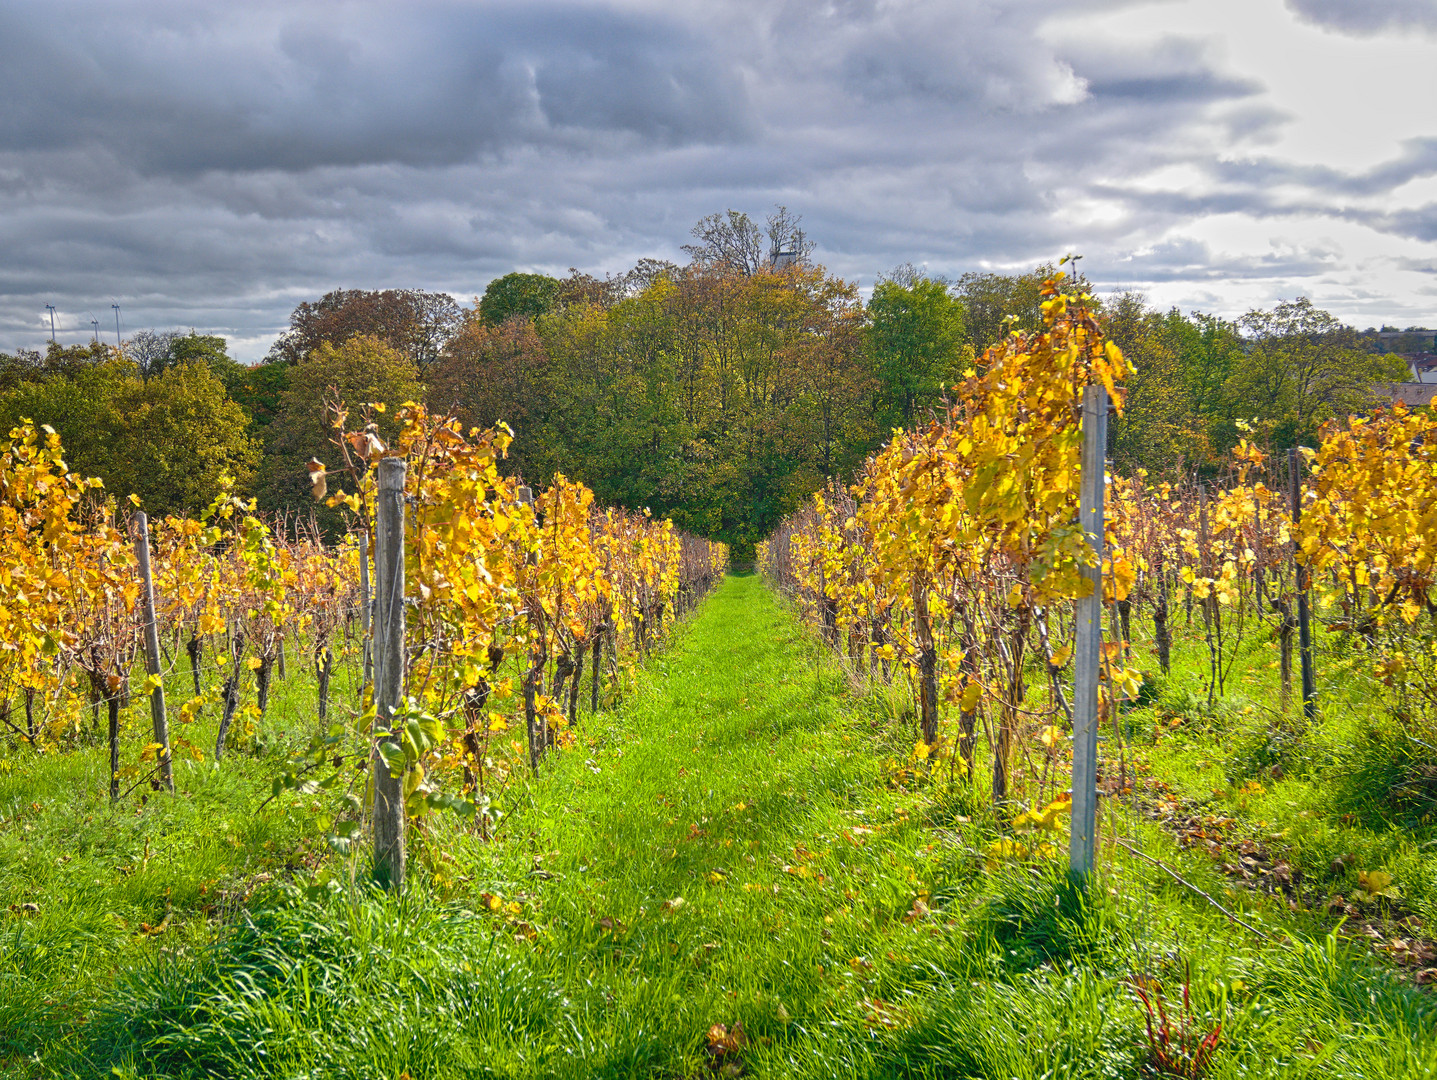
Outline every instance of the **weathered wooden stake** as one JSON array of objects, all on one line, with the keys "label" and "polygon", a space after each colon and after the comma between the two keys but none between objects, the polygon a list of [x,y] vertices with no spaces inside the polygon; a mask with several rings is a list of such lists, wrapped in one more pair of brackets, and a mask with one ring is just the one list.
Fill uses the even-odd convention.
[{"label": "weathered wooden stake", "polygon": [[372,684],[372,638],[370,633],[371,615],[369,555],[368,531],[361,531],[359,535],[360,579],[360,607],[362,634],[362,668],[361,701],[365,690]]},{"label": "weathered wooden stake", "polygon": [[162,669],[155,611],[155,601],[146,513],[138,512],[134,517],[135,547],[141,581],[141,601],[147,673],[155,683],[150,692],[153,734],[154,742],[159,744],[159,778],[166,790],[173,792],[174,787],[164,691],[160,678]]},{"label": "weathered wooden stake", "polygon": [[[1311,723],[1317,719],[1317,693],[1309,606],[1310,574],[1307,567],[1298,562],[1296,572],[1299,646],[1301,661],[1303,709],[1306,720]],[[1301,461],[1298,449],[1288,449],[1290,512],[1294,530],[1301,518]]]},{"label": "weathered wooden stake", "polygon": [[120,793],[119,758],[119,727],[120,705],[119,692],[115,691],[107,697],[108,738],[110,773],[109,796],[111,802],[117,801]]},{"label": "weathered wooden stake", "polygon": [[[388,457],[379,461],[375,555],[376,599],[374,645],[375,729],[381,739],[387,740],[401,706],[404,687],[405,593],[404,553],[405,541],[404,489],[407,467],[403,459]],[[403,888],[406,858],[404,793],[405,769],[397,777],[379,752],[377,741],[372,759],[375,792],[374,811],[375,875],[384,886],[396,892]]]},{"label": "weathered wooden stake", "polygon": [[1072,816],[1070,840],[1070,874],[1086,886],[1096,866],[1097,786],[1097,741],[1099,721],[1099,690],[1102,644],[1102,561],[1104,553],[1104,478],[1108,396],[1104,386],[1088,386],[1085,391],[1083,404],[1079,523],[1095,555],[1095,565],[1081,568],[1082,576],[1091,583],[1091,591],[1075,604],[1074,760],[1072,778]]}]

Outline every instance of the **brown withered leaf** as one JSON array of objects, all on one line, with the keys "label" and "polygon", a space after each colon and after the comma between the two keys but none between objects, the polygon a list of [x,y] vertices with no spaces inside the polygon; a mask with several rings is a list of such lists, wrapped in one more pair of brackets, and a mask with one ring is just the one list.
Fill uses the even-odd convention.
[{"label": "brown withered leaf", "polygon": [[317,501],[324,499],[327,493],[326,465],[317,458],[311,458],[308,464],[308,474],[312,489],[312,496]]}]

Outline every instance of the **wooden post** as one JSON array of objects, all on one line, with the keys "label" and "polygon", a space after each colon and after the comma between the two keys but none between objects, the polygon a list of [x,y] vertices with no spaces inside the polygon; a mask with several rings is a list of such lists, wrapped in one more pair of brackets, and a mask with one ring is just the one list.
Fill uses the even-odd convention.
[{"label": "wooden post", "polygon": [[[404,494],[407,465],[402,459],[387,456],[379,461],[375,545],[376,597],[374,651],[375,726],[380,738],[388,741],[404,692],[405,592],[404,552],[405,544],[405,517]],[[398,892],[403,886],[405,870],[405,771],[396,777],[375,746],[372,762],[375,795],[374,808],[375,876],[385,887]]]},{"label": "wooden post", "polygon": [[112,803],[118,800],[120,793],[119,756],[119,719],[120,707],[119,690],[108,693],[107,702],[109,762],[110,770],[109,798]]},{"label": "wooden post", "polygon": [[134,541],[141,583],[141,604],[147,673],[156,682],[150,693],[153,734],[154,742],[160,745],[159,756],[159,775],[161,784],[169,791],[174,791],[171,752],[163,687],[160,682],[161,660],[156,621],[154,591],[146,513],[138,512],[134,519]]},{"label": "wooden post", "polygon": [[[1216,594],[1210,589],[1208,595],[1201,600],[1203,614],[1205,642],[1209,655],[1208,706],[1210,710],[1214,707],[1218,694],[1221,671],[1221,635],[1220,612]],[[1199,546],[1200,568],[1203,576],[1210,579],[1216,575],[1216,568],[1213,563],[1208,511],[1209,496],[1206,483],[1197,484],[1199,518],[1198,541]]]},{"label": "wooden post", "polygon": [[1074,759],[1072,778],[1072,816],[1070,840],[1070,875],[1086,887],[1096,866],[1097,786],[1097,741],[1099,722],[1099,690],[1102,644],[1102,561],[1104,554],[1104,478],[1108,396],[1104,386],[1086,387],[1083,404],[1079,523],[1093,551],[1096,565],[1081,568],[1082,577],[1091,583],[1091,591],[1075,603]]},{"label": "wooden post", "polygon": [[367,530],[359,533],[360,581],[360,607],[363,650],[362,666],[361,703],[363,698],[364,690],[372,684],[371,619],[370,582],[368,542],[369,535]]},{"label": "wooden post", "polygon": [[[531,769],[536,775],[546,740],[543,722],[537,711],[537,700],[542,684],[548,657],[547,646],[547,629],[544,625],[544,616],[541,608],[531,615],[531,629],[537,632],[536,642],[531,643],[528,659],[529,665],[524,674],[522,686],[524,698],[527,742]],[[535,501],[532,487],[522,484],[515,489],[516,502],[522,506],[534,507]],[[537,566],[538,558],[537,551],[531,550],[526,557],[525,567]]]},{"label": "wooden post", "polygon": [[[1317,713],[1317,694],[1309,606],[1310,574],[1307,567],[1298,562],[1296,571],[1299,646],[1301,662],[1303,708],[1307,722],[1315,722]],[[1292,448],[1288,452],[1290,510],[1294,531],[1293,542],[1296,546],[1296,526],[1301,520],[1301,461],[1298,449]]]}]

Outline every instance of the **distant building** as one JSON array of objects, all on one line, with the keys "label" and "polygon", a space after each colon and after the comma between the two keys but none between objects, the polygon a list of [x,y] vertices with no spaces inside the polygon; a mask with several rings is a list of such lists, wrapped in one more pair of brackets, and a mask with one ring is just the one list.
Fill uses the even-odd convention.
[{"label": "distant building", "polygon": [[1396,354],[1407,363],[1411,375],[1412,381],[1420,383],[1437,383],[1437,353],[1430,352]]},{"label": "distant building", "polygon": [[1377,384],[1373,388],[1379,399],[1379,403],[1395,404],[1400,402],[1409,408],[1432,407],[1437,396],[1437,377],[1428,382],[1416,382],[1385,384]]}]

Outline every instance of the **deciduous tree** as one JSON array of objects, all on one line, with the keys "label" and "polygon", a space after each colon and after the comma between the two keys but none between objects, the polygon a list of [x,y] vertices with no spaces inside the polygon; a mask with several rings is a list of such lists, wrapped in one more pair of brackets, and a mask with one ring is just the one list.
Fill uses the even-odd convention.
[{"label": "deciduous tree", "polygon": [[1368,409],[1375,401],[1373,384],[1386,381],[1403,381],[1408,373],[1404,362],[1397,358],[1367,352],[1356,331],[1304,298],[1278,304],[1272,311],[1252,310],[1240,322],[1246,338],[1245,355],[1224,386],[1239,417],[1261,421],[1275,446],[1315,443],[1319,426],[1328,419]]},{"label": "deciduous tree", "polygon": [[422,367],[436,359],[459,323],[461,310],[450,295],[414,289],[390,289],[374,291],[358,290],[333,290],[316,302],[302,302],[291,315],[289,329],[279,336],[270,352],[270,359],[296,365],[324,342],[337,346],[356,336],[373,336]]},{"label": "deciduous tree", "polygon": [[187,511],[194,515],[207,507],[222,490],[221,477],[230,476],[238,490],[249,491],[259,460],[259,447],[248,431],[248,420],[242,408],[228,397],[224,386],[205,362],[190,359],[146,381],[131,380],[121,387],[110,402],[108,425],[110,460],[106,483],[114,494],[138,494],[143,507],[153,514]]},{"label": "deciduous tree", "polygon": [[[312,506],[306,463],[313,457],[332,467],[340,462],[335,453],[333,419],[327,412],[327,402],[338,401],[355,411],[367,403],[380,403],[390,408],[379,417],[379,436],[387,444],[397,432],[395,409],[406,401],[421,401],[424,395],[418,367],[410,357],[375,337],[358,335],[337,346],[323,341],[307,358],[292,369],[288,389],[281,395],[279,412],[273,423],[273,436],[261,470],[261,499],[270,510]],[[334,526],[340,521],[333,511],[320,508],[323,524]]]},{"label": "deciduous tree", "polygon": [[973,351],[966,343],[962,303],[950,294],[945,282],[909,274],[905,278],[889,277],[878,282],[868,305],[868,351],[878,383],[877,416],[884,428],[910,427],[922,408],[938,403],[941,385],[953,385],[973,360]]},{"label": "deciduous tree", "polygon": [[514,272],[490,281],[477,305],[479,315],[490,324],[501,324],[512,318],[535,319],[551,311],[559,299],[560,283],[556,278],[541,274]]}]

